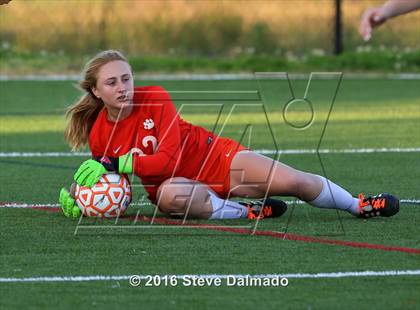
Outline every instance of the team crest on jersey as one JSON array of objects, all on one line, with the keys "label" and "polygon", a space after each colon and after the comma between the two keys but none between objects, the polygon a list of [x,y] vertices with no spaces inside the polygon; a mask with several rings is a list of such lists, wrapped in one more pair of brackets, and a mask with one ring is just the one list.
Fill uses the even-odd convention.
[{"label": "team crest on jersey", "polygon": [[154,123],[153,119],[146,119],[143,124],[144,125],[144,129],[149,130],[150,130],[154,127]]}]

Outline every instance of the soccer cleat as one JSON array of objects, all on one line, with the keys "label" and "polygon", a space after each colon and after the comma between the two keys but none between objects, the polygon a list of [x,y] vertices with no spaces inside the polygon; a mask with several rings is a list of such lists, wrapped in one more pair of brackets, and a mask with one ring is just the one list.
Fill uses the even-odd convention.
[{"label": "soccer cleat", "polygon": [[254,201],[242,202],[238,202],[248,208],[248,212],[247,219],[261,219],[266,218],[279,217],[287,211],[287,205],[284,201],[270,198],[262,199]]},{"label": "soccer cleat", "polygon": [[398,198],[387,193],[382,193],[375,196],[366,197],[362,194],[358,194],[359,202],[359,217],[366,218],[378,216],[382,216],[389,217],[394,215],[399,212],[399,202]]}]

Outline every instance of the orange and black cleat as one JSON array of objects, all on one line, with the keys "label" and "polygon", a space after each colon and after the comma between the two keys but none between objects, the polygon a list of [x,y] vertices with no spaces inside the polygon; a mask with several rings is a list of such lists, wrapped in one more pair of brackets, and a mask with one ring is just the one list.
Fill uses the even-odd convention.
[{"label": "orange and black cleat", "polygon": [[284,214],[287,210],[287,205],[284,201],[270,198],[265,199],[257,200],[256,201],[238,202],[248,208],[248,214],[247,219],[259,219],[268,218],[279,217]]},{"label": "orange and black cleat", "polygon": [[399,212],[399,202],[398,198],[387,193],[382,193],[375,196],[366,197],[362,194],[359,194],[358,199],[359,197],[359,217],[366,218],[378,216],[382,216],[389,217],[394,215]]}]

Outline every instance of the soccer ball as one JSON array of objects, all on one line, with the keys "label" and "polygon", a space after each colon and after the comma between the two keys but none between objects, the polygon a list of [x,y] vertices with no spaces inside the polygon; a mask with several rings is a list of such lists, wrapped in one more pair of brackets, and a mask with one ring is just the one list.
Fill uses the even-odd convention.
[{"label": "soccer ball", "polygon": [[99,181],[92,188],[76,185],[75,194],[75,199],[76,203],[84,215],[90,217],[100,217],[111,218],[121,216],[125,211],[131,201],[131,197],[132,197],[130,184],[128,179],[125,175],[121,175],[113,173],[109,173],[103,175]]}]

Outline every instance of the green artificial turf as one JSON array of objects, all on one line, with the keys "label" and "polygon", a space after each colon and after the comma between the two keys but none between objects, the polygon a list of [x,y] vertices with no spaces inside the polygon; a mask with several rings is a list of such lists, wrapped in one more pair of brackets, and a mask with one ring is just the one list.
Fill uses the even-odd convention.
[{"label": "green artificial turf", "polygon": [[[418,254],[323,243],[287,240],[271,236],[251,235],[237,232],[234,227],[253,226],[257,223],[248,220],[194,221],[189,223],[233,226],[233,232],[204,228],[186,228],[161,225],[162,215],[158,215],[159,226],[150,228],[144,216],[150,218],[154,211],[153,206],[139,206],[145,192],[135,180],[133,205],[128,208],[126,216],[118,221],[84,219],[80,222],[66,218],[52,209],[8,208],[0,207],[0,278],[92,276],[215,274],[282,274],[401,270],[420,270],[420,258]],[[282,112],[285,104],[292,98],[287,81],[266,81],[260,86],[254,81],[155,81],[149,84],[162,85],[172,91],[206,91],[210,92],[192,100],[179,93],[173,93],[174,101],[185,119],[235,139],[240,139],[254,149],[285,149],[304,150],[320,148],[336,150],[370,148],[420,148],[420,94],[417,80],[344,80],[341,84],[326,127],[326,121],[338,81],[314,81],[308,91],[308,97],[315,111],[313,124],[302,131],[285,124]],[[5,309],[85,308],[210,309],[219,307],[250,309],[419,309],[420,280],[418,276],[403,276],[303,279],[290,278],[288,287],[187,287],[181,286],[131,287],[127,280],[76,282],[58,282],[0,283],[0,308]],[[70,152],[63,139],[64,109],[80,95],[69,82],[26,82],[0,82],[0,153],[21,152]],[[419,227],[420,209],[418,204],[402,203],[400,212],[392,218],[357,219],[348,214],[312,208],[308,204],[291,204],[282,218],[262,220],[256,228],[260,232],[286,232],[300,236],[396,247],[420,248]],[[280,157],[282,161],[299,169],[322,174],[349,190],[352,194],[390,192],[402,199],[420,200],[420,153],[412,152],[321,154],[287,154]],[[87,156],[55,157],[6,157],[0,157],[1,169],[0,203],[56,205],[60,187],[70,185],[75,169]],[[221,98],[219,93],[209,91],[257,91],[264,96],[264,101],[247,98]],[[290,110],[290,121],[303,125],[311,115],[307,106],[298,104]],[[292,81],[295,98],[302,98],[308,81]],[[141,221],[134,223],[134,216],[139,212]]]}]

